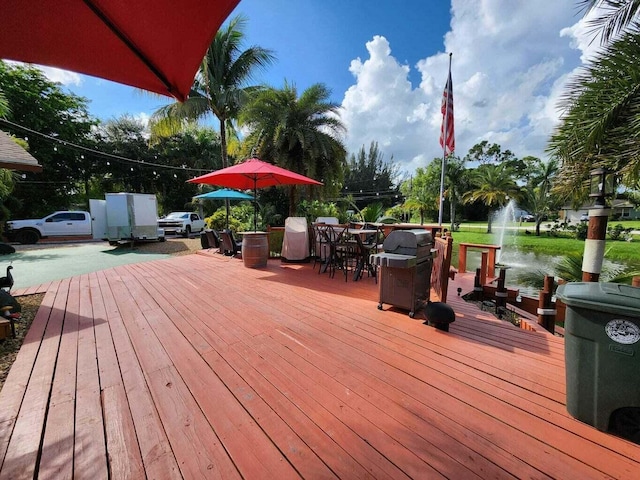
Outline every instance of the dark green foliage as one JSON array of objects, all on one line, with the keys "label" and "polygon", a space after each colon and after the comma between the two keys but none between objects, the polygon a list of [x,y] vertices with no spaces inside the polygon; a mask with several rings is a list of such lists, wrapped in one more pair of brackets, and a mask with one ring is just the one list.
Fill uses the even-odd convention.
[{"label": "dark green foliage", "polygon": [[[41,71],[31,66],[19,65],[8,65],[0,60],[0,90],[4,93],[10,110],[6,117],[11,122],[58,139],[92,148],[95,144],[90,135],[91,127],[98,123],[88,115],[86,99],[63,91],[60,85],[47,79]],[[27,138],[30,154],[36,158],[43,167],[43,172],[38,174],[30,173],[16,185],[14,196],[20,199],[31,199],[38,198],[38,202],[24,202],[12,212],[14,218],[27,216],[38,217],[55,210],[67,207],[74,204],[83,204],[86,199],[81,192],[81,187],[91,175],[95,159],[70,148],[59,147],[52,141],[36,134],[30,133],[1,121],[2,129],[21,138]]]},{"label": "dark green foliage", "polygon": [[633,229],[631,228],[626,228],[621,224],[617,224],[614,226],[610,226],[607,228],[607,232],[611,240],[626,240]]},{"label": "dark green foliage", "polygon": [[379,150],[377,142],[372,142],[367,153],[363,145],[357,155],[351,154],[346,167],[343,189],[343,194],[353,196],[353,200],[358,209],[363,209],[372,202],[382,203],[383,208],[391,207],[396,202],[396,198],[399,192],[395,184],[398,174],[398,167],[393,162],[393,158],[388,162],[384,160],[384,155]]},{"label": "dark green foliage", "polygon": [[579,240],[584,240],[587,238],[588,224],[585,222],[579,222],[575,227],[575,238]]}]

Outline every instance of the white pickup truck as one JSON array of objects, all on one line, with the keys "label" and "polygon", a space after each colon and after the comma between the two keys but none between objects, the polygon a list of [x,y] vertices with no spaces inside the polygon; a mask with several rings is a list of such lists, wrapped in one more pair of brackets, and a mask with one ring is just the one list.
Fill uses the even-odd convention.
[{"label": "white pickup truck", "polygon": [[6,222],[5,235],[10,242],[13,241],[25,244],[33,244],[37,243],[39,239],[51,237],[76,237],[91,236],[92,232],[92,224],[89,212],[83,211],[57,211],[41,219],[19,220],[15,220]]},{"label": "white pickup truck", "polygon": [[192,233],[201,232],[205,227],[205,222],[198,213],[190,212],[172,212],[158,220],[158,227],[163,229],[166,235],[171,234],[181,235],[186,238]]}]

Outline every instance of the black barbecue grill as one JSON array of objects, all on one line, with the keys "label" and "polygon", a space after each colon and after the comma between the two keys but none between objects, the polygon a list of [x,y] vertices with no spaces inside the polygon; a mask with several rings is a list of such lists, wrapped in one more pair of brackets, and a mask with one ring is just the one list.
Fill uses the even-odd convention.
[{"label": "black barbecue grill", "polygon": [[383,253],[373,254],[370,258],[371,263],[380,267],[379,288],[379,301],[378,308],[382,309],[384,303],[392,305],[409,311],[409,316],[413,318],[416,310],[421,309],[429,298],[430,288],[430,280],[433,262],[433,238],[430,232],[422,229],[413,229],[411,230],[395,230],[389,233],[383,244]]}]

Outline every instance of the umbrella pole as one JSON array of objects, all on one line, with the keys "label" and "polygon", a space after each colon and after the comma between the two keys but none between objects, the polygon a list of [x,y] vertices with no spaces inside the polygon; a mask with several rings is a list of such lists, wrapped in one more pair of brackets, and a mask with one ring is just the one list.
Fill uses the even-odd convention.
[{"label": "umbrella pole", "polygon": [[226,212],[226,229],[229,230],[229,223],[230,205],[230,201],[227,197],[225,200]]},{"label": "umbrella pole", "polygon": [[254,178],[254,232],[257,232],[257,180],[258,179]]}]

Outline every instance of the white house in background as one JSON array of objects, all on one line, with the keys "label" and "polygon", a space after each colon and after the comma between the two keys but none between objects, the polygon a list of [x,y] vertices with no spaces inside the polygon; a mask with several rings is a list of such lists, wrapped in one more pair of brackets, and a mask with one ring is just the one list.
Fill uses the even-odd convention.
[{"label": "white house in background", "polygon": [[[610,217],[615,220],[625,220],[640,219],[640,209],[625,198],[617,198],[612,201],[611,208],[612,212]],[[589,209],[592,208],[591,203],[589,203],[576,210],[572,206],[568,205],[563,206],[560,211],[560,220],[570,220],[570,223],[574,224],[580,222],[582,216],[588,213]]]}]

